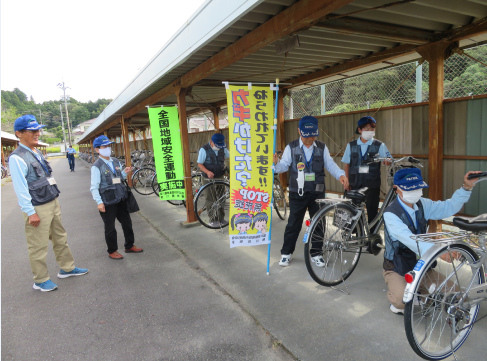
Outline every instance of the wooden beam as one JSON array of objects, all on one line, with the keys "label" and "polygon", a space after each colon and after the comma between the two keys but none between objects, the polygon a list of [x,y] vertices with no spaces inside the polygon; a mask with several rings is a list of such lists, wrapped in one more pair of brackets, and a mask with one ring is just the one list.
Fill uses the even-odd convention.
[{"label": "wooden beam", "polygon": [[290,88],[310,82],[322,79],[345,72],[361,68],[367,66],[379,63],[385,60],[391,59],[415,52],[416,46],[414,45],[406,44],[374,54],[364,58],[353,60],[312,73],[287,81],[293,84],[283,87],[286,88]]},{"label": "wooden beam", "polygon": [[176,94],[178,102],[178,106],[180,130],[180,134],[182,147],[185,179],[186,204],[187,222],[193,222],[197,221],[194,209],[192,186],[192,178],[189,151],[190,153],[187,121],[185,97],[186,97],[187,89],[179,87],[176,90]]},{"label": "wooden beam", "polygon": [[226,67],[283,37],[301,29],[310,26],[319,20],[332,12],[353,1],[354,0],[300,0],[224,49],[163,88],[124,113],[124,117],[130,117],[142,110],[148,105],[152,105],[166,98],[174,93],[176,86],[180,85],[181,88],[187,88]]},{"label": "wooden beam", "polygon": [[[277,146],[279,151],[284,151],[285,145],[286,147],[285,140],[284,114],[284,109],[283,98],[287,95],[288,91],[287,89],[280,89],[278,95],[277,121]],[[287,173],[280,173],[280,180],[283,190],[287,190]]]},{"label": "wooden beam", "polygon": [[371,21],[363,20],[355,18],[344,17],[334,19],[326,20],[313,25],[314,28],[320,28],[330,30],[342,34],[364,36],[382,39],[400,43],[423,45],[432,42],[435,38],[435,34],[431,32],[405,27]]},{"label": "wooden beam", "polygon": [[[129,139],[128,124],[129,123],[122,115],[121,122],[122,129],[123,145],[125,161],[125,166],[127,167],[131,167],[131,156]],[[131,178],[132,172],[128,172],[130,173],[127,173],[127,181],[129,186],[132,187],[132,182]]]},{"label": "wooden beam", "polygon": [[213,107],[211,109],[213,116],[215,131],[215,132],[219,132],[220,127],[219,122],[219,116],[220,108],[218,107]]},{"label": "wooden beam", "polygon": [[90,139],[90,144],[92,156],[93,158],[94,156],[95,151],[94,153],[93,140],[95,139],[91,138],[93,139]]}]

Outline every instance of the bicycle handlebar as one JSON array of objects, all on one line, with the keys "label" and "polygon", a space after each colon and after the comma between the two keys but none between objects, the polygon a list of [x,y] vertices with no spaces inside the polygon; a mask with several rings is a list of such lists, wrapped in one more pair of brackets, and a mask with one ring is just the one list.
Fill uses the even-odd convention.
[{"label": "bicycle handlebar", "polygon": [[467,179],[469,180],[479,178],[487,177],[487,171],[485,172],[478,173],[476,174],[472,174],[468,175]]},{"label": "bicycle handlebar", "polygon": [[422,167],[421,161],[411,156],[407,156],[396,160],[396,159],[391,158],[387,157],[375,157],[372,159],[364,160],[363,163],[366,164],[377,163],[383,161],[390,161],[395,164],[401,162],[405,160],[411,163],[416,164],[417,164]]}]

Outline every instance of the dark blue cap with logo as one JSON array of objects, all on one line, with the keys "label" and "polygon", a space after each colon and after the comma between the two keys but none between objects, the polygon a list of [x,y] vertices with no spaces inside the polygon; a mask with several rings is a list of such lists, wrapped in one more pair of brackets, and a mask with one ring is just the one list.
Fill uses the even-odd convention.
[{"label": "dark blue cap with logo", "polygon": [[219,133],[215,133],[212,137],[211,139],[214,144],[219,148],[226,148],[225,140],[225,136],[223,134]]},{"label": "dark blue cap with logo", "polygon": [[318,124],[318,119],[312,116],[305,116],[300,119],[299,124],[299,128],[302,138],[316,137],[319,135]]},{"label": "dark blue cap with logo", "polygon": [[365,116],[361,118],[360,118],[357,124],[356,134],[360,134],[358,130],[359,130],[359,127],[363,125],[368,123],[372,123],[376,124],[376,120],[371,116]]},{"label": "dark blue cap with logo", "polygon": [[110,140],[107,136],[103,135],[102,135],[98,137],[93,141],[93,147],[95,148],[99,148],[99,147],[108,145],[113,143],[115,142],[110,141]]},{"label": "dark blue cap with logo", "polygon": [[38,130],[44,127],[46,127],[46,125],[42,125],[38,124],[36,119],[35,116],[31,115],[25,115],[21,117],[20,117],[15,120],[14,127],[14,131],[29,130],[34,130],[32,131]]},{"label": "dark blue cap with logo", "polygon": [[405,168],[407,169],[402,169],[396,172],[394,176],[394,185],[398,186],[402,190],[406,191],[410,191],[422,188],[428,188],[429,186],[424,182],[421,174],[421,170],[417,168]]}]

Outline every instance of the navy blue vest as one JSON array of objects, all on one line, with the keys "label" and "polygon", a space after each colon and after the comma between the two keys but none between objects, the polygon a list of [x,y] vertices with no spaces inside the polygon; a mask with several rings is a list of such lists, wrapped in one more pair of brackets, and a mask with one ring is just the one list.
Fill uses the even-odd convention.
[{"label": "navy blue vest", "polygon": [[[202,147],[206,152],[206,158],[204,164],[205,167],[214,174],[214,177],[217,178],[224,176],[225,163],[224,165],[225,157],[225,153],[224,148],[219,148],[217,156],[208,142]],[[202,171],[202,174],[205,178],[209,177]]]},{"label": "navy blue vest", "polygon": [[[350,157],[351,157],[349,173],[349,182],[352,189],[359,189],[364,187],[373,188],[380,188],[381,182],[380,176],[381,176],[380,168],[381,164],[379,163],[373,163],[369,165],[369,173],[359,173],[359,168],[362,164],[362,156],[361,147],[355,139],[354,141],[350,142]],[[378,140],[374,140],[368,149],[368,153],[365,155],[364,159],[372,158],[378,153],[382,142]]]},{"label": "navy blue vest", "polygon": [[[115,158],[111,158],[113,165],[115,168],[115,174],[113,174],[113,170],[100,158],[93,164],[93,167],[97,167],[100,172],[100,184],[99,189],[100,195],[105,206],[110,205],[116,204],[126,199],[127,195],[126,187],[123,182],[123,179],[121,167],[119,160]],[[120,183],[113,184],[113,178],[120,178]]]},{"label": "navy blue vest", "polygon": [[[385,239],[385,247],[386,245],[384,256],[385,260],[384,265],[384,269],[389,270],[385,265],[392,262],[394,266],[393,271],[403,276],[414,268],[417,261],[416,253],[412,251],[407,247],[397,240],[392,238],[387,230],[387,227],[384,227]],[[413,234],[416,234],[415,227],[417,225],[411,225],[407,214],[400,204],[397,197],[385,210],[384,213],[389,212],[394,214],[402,220],[406,224]],[[419,230],[419,234],[425,234],[427,230],[427,221],[424,215],[424,211],[421,200],[416,203],[418,210],[416,216]]]},{"label": "navy blue vest", "polygon": [[16,155],[23,159],[27,165],[28,168],[26,178],[29,189],[29,193],[31,197],[31,202],[33,206],[39,206],[50,202],[57,198],[60,192],[56,184],[51,185],[47,179],[51,176],[52,170],[48,162],[41,154],[37,153],[43,161],[46,168],[45,170],[38,159],[28,150],[21,146],[18,146],[12,153],[11,155]]},{"label": "navy blue vest", "polygon": [[308,168],[303,150],[300,146],[299,139],[297,139],[289,144],[291,151],[292,162],[289,169],[290,175],[290,179],[289,190],[298,193],[298,185],[297,180],[298,174],[297,163],[304,163],[306,166],[305,171],[315,173],[315,181],[306,181],[302,192],[321,193],[325,193],[325,184],[324,155],[325,143],[317,140],[315,142],[316,146],[314,151],[314,155],[309,170]]}]

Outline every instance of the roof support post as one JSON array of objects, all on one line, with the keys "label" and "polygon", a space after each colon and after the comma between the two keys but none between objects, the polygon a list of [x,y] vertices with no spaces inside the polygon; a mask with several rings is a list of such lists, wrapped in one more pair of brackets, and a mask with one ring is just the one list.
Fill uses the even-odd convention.
[{"label": "roof support post", "polygon": [[4,149],[2,144],[1,154],[1,158],[2,164],[5,168],[6,167],[5,160]]},{"label": "roof support post", "polygon": [[219,132],[220,128],[219,121],[219,117],[220,107],[212,107],[211,110],[212,111],[214,124],[215,132]]},{"label": "roof support post", "polygon": [[148,148],[146,134],[146,128],[143,129],[143,133],[144,147],[147,152]]},{"label": "roof support post", "polygon": [[192,182],[190,160],[190,153],[188,131],[186,111],[186,100],[187,88],[181,88],[179,85],[175,90],[177,96],[179,117],[180,131],[184,166],[186,201],[187,222],[189,223],[197,221],[194,210],[192,186]]},{"label": "roof support post", "polygon": [[[278,99],[277,120],[278,124],[277,125],[277,137],[278,137],[277,141],[279,150],[284,151],[285,145],[286,147],[285,140],[285,136],[284,113],[284,104],[283,99],[288,93],[288,89],[280,89],[278,95]],[[280,180],[283,190],[286,190],[288,185],[287,182],[287,173],[280,173]]]},{"label": "roof support post", "polygon": [[[131,167],[131,156],[129,140],[128,126],[128,122],[122,115],[121,121],[122,131],[123,141],[123,145],[125,161],[125,166],[127,167]],[[127,181],[129,186],[132,187],[132,181],[131,177],[132,173],[130,172],[128,173],[127,174]]]},{"label": "roof support post", "polygon": [[[444,68],[445,52],[451,43],[447,42],[441,42],[417,48],[417,51],[423,58],[429,62],[429,159],[428,170],[429,198],[435,201],[442,200],[443,196],[442,192],[443,184],[443,128],[444,124],[443,119],[444,81]],[[430,221],[430,232],[436,232],[442,228],[438,221]]]},{"label": "roof support post", "polygon": [[96,152],[94,152],[93,143],[93,139],[90,139],[90,144],[92,156],[94,157],[94,153]]}]

